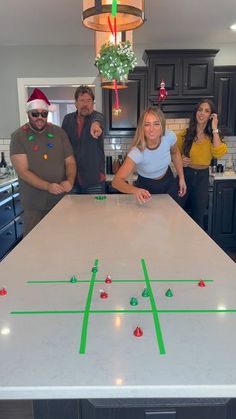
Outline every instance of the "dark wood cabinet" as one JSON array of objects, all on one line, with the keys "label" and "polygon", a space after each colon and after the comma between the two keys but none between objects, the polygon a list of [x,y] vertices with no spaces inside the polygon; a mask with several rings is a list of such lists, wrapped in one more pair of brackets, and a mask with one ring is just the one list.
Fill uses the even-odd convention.
[{"label": "dark wood cabinet", "polygon": [[212,224],[212,228],[211,237],[216,241],[218,245],[224,249],[236,249],[236,179],[231,180],[215,181],[213,191],[213,203]]},{"label": "dark wood cabinet", "polygon": [[197,419],[201,417],[203,419],[225,419],[234,418],[233,413],[235,413],[235,401],[231,399],[174,399],[105,399],[101,400],[95,399],[83,400],[81,403],[81,418],[84,419],[191,419]]},{"label": "dark wood cabinet", "polygon": [[219,125],[221,128],[224,135],[235,135],[236,133],[236,74],[236,66],[219,66],[215,67],[214,82],[214,90],[215,102],[217,107],[217,111],[219,116]]},{"label": "dark wood cabinet", "polygon": [[21,202],[19,191],[19,183],[20,182],[16,181],[0,187],[0,260],[4,257],[15,244],[22,238],[23,232],[23,216],[22,218],[23,208]]},{"label": "dark wood cabinet", "polygon": [[213,98],[214,94],[214,58],[219,50],[144,50],[143,59],[148,67],[148,99],[150,104],[158,104],[158,99],[160,84],[163,79],[165,82],[168,96],[161,104],[163,110],[168,117],[189,117],[200,98]]},{"label": "dark wood cabinet", "polygon": [[141,114],[147,105],[147,67],[136,67],[129,75],[128,88],[118,90],[119,103],[121,111],[118,115],[114,114],[113,109],[115,105],[115,91],[112,89],[103,89],[102,93],[103,107],[103,112],[105,116],[105,135],[108,137],[119,137],[121,136],[132,137],[136,129],[139,118]]}]

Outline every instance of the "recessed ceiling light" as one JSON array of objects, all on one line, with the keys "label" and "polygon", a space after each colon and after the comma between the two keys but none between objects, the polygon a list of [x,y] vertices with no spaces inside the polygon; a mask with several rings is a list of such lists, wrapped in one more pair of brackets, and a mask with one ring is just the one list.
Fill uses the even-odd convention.
[{"label": "recessed ceiling light", "polygon": [[236,31],[236,22],[234,25],[233,23],[230,27],[230,28],[232,31]]}]

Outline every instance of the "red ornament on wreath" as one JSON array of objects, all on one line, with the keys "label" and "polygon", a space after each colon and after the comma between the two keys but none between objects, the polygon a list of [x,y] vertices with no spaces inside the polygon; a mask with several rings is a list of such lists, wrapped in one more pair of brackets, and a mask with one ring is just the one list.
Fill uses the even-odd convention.
[{"label": "red ornament on wreath", "polygon": [[166,99],[167,95],[167,90],[166,92],[165,83],[163,79],[160,84],[159,95],[159,102],[160,102]]}]

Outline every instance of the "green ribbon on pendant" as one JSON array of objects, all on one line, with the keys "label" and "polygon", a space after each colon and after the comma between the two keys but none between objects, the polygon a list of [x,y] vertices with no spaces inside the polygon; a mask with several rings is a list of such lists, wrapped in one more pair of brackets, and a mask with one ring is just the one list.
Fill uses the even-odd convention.
[{"label": "green ribbon on pendant", "polygon": [[112,15],[113,17],[116,16],[117,12],[117,0],[113,0],[112,3]]}]

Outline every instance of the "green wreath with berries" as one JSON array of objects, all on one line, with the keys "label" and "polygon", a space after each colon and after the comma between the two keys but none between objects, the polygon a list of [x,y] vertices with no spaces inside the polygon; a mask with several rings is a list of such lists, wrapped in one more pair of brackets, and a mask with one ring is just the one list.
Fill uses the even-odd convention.
[{"label": "green wreath with berries", "polygon": [[129,72],[134,69],[135,65],[137,64],[137,60],[132,48],[130,41],[126,41],[120,43],[116,45],[110,42],[103,44],[99,53],[95,59],[95,64],[99,71],[101,77],[106,79],[110,81],[116,80],[118,82],[123,82],[127,81]]}]

